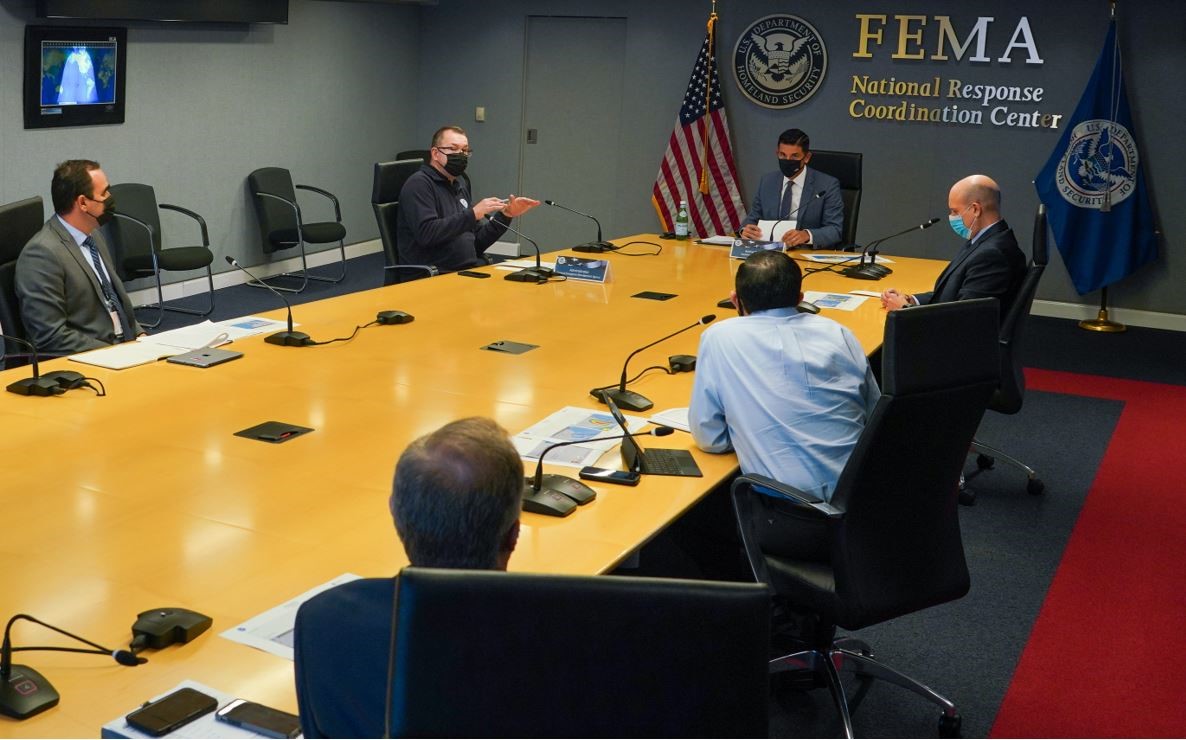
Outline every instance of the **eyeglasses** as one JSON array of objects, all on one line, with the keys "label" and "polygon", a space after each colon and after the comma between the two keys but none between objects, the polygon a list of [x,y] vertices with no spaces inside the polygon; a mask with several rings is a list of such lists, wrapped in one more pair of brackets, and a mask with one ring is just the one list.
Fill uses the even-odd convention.
[{"label": "eyeglasses", "polygon": [[435,147],[440,151],[446,155],[459,153],[469,157],[473,155],[473,150],[469,148],[461,148],[454,146],[450,146],[448,147]]}]

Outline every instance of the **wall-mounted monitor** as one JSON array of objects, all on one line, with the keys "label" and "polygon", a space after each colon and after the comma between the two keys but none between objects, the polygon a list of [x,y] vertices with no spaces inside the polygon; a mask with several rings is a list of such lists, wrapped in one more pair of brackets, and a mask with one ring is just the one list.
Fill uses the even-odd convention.
[{"label": "wall-mounted monitor", "polygon": [[125,118],[126,29],[122,28],[27,26],[25,37],[24,93],[24,120],[26,129],[123,123]]}]

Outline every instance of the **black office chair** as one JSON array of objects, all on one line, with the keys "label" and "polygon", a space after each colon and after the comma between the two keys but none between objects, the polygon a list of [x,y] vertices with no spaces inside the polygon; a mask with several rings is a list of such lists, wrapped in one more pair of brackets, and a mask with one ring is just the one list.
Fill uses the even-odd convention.
[{"label": "black office chair", "polygon": [[862,153],[821,150],[812,150],[810,167],[835,178],[839,181],[841,194],[845,209],[841,248],[851,251],[857,245],[857,228],[862,192]]},{"label": "black office chair", "polygon": [[[19,301],[14,288],[16,261],[27,242],[41,229],[45,219],[42,199],[37,196],[0,206],[0,332],[23,339],[27,336],[20,313]],[[0,370],[28,364],[28,349],[14,343],[10,349],[4,341],[0,340],[3,361]]]},{"label": "black office chair", "polygon": [[768,729],[766,660],[769,636],[769,592],[756,584],[599,576],[586,577],[407,568],[399,575],[391,681],[390,737],[766,737]]},{"label": "black office chair", "polygon": [[[1035,218],[1032,245],[1032,259],[1019,290],[1001,323],[999,337],[1001,356],[1001,383],[989,404],[989,410],[1004,414],[1015,414],[1022,409],[1025,393],[1025,380],[1020,355],[1020,347],[1038,286],[1048,260],[1046,205],[1039,204]],[[1027,477],[1026,491],[1034,496],[1043,493],[1045,487],[1035,470],[1016,458],[974,439],[971,450],[977,453],[977,471],[968,478],[992,468],[998,458],[1026,473]],[[960,502],[966,505],[974,505],[976,496],[975,490],[965,484],[961,491]]]},{"label": "black office chair", "polygon": [[[261,235],[263,251],[267,254],[294,247],[300,248],[301,270],[293,273],[284,273],[278,277],[300,278],[301,282],[297,289],[268,283],[275,289],[290,292],[302,292],[310,280],[337,283],[345,278],[347,266],[344,242],[346,231],[342,221],[340,204],[336,196],[325,190],[309,185],[294,184],[288,170],[276,167],[266,167],[254,171],[248,177],[248,186],[253,198]],[[328,277],[310,274],[307,262],[306,244],[327,244],[338,242],[341,259],[341,270],[337,277]],[[330,200],[333,204],[335,221],[306,223],[296,197],[296,189],[313,192]],[[249,286],[264,287],[261,283],[249,281]]]},{"label": "black office chair", "polygon": [[[880,678],[916,692],[943,708],[939,726],[942,735],[958,734],[961,719],[952,703],[926,686],[873,659],[869,646],[851,638],[836,639],[836,628],[858,629],[963,597],[970,587],[958,520],[958,482],[969,444],[998,381],[997,299],[989,298],[917,307],[888,314],[885,331],[885,372],[883,393],[841,475],[829,504],[772,479],[751,475],[739,476],[731,490],[743,543],[756,580],[772,587],[777,605],[818,618],[819,628],[805,637],[805,646],[770,662],[770,671],[809,670],[830,690],[840,713],[847,738],[853,736],[850,710],[838,669],[852,667],[863,679]],[[815,553],[777,554],[781,542],[766,530],[769,521],[778,519],[783,530],[798,517],[805,529],[825,530],[826,547]]]},{"label": "black office chair", "polygon": [[[123,281],[152,276],[155,280],[158,299],[157,305],[143,307],[157,309],[157,317],[154,323],[142,323],[145,327],[154,328],[160,325],[166,310],[197,316],[208,316],[214,309],[214,289],[211,266],[213,259],[206,222],[199,214],[179,206],[157,202],[154,190],[150,185],[132,183],[110,185],[110,191],[115,197],[115,218],[108,227],[118,274]],[[190,271],[204,269],[206,273],[208,295],[207,308],[200,310],[165,305],[160,271]],[[163,248],[163,236],[158,209],[178,212],[195,220],[200,228],[201,245]]]},{"label": "black office chair", "polygon": [[384,252],[384,285],[389,285],[417,277],[419,272],[435,273],[435,269],[428,266],[403,264],[398,253],[397,238],[399,215],[399,195],[408,178],[417,171],[423,163],[423,159],[412,157],[389,162],[376,162],[374,166],[372,205],[378,225]]}]

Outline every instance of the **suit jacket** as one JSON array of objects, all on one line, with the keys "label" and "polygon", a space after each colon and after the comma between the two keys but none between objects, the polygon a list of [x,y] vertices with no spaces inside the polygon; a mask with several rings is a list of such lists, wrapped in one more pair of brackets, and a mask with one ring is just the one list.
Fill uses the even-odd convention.
[{"label": "suit jacket", "polygon": [[389,665],[391,655],[395,589],[396,579],[367,578],[349,582],[330,589],[306,601],[298,610],[293,638],[296,690],[303,734],[307,738],[345,737],[378,738],[385,734]]},{"label": "suit jacket", "polygon": [[[802,210],[796,228],[810,230],[812,234],[812,246],[819,248],[831,247],[841,242],[844,220],[844,207],[838,179],[807,167],[799,206]],[[780,170],[763,175],[751,208],[743,224],[757,224],[759,220],[777,220],[783,216],[779,213],[784,178]],[[815,197],[818,192],[824,193],[822,198]]]},{"label": "suit jacket", "polygon": [[[114,344],[115,336],[98,279],[71,235],[55,215],[33,236],[20,253],[15,272],[15,288],[24,325],[31,341],[45,354],[66,355]],[[143,333],[133,314],[133,306],[113,266],[113,262],[102,233],[96,230],[92,235],[114,289],[123,306],[134,335]]]},{"label": "suit jacket", "polygon": [[914,295],[920,304],[935,303],[996,296],[1000,301],[1000,311],[1002,315],[1009,309],[1024,277],[1026,269],[1026,257],[1018,246],[1015,236],[1005,221],[1001,220],[986,230],[969,250],[966,246],[938,277],[932,292]]}]

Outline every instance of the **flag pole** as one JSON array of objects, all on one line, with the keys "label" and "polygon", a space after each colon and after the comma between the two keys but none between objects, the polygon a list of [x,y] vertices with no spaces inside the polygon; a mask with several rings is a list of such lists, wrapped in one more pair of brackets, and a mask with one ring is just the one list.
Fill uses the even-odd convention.
[{"label": "flag pole", "polygon": [[[710,48],[705,86],[705,102],[706,108],[710,106],[713,77],[715,73],[713,66],[715,59],[715,25],[718,17],[716,11],[716,0],[712,0],[712,10],[706,27]],[[706,117],[701,122],[703,134],[703,148],[701,162],[701,174],[699,184],[699,192],[703,195],[709,195],[708,175],[710,151],[711,147],[710,136],[712,128]]]}]

